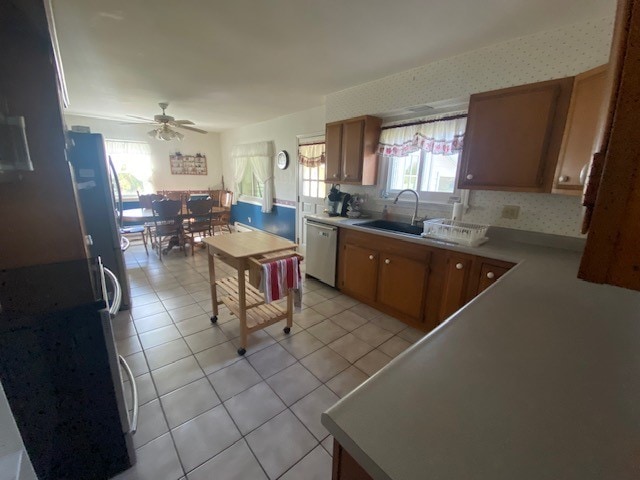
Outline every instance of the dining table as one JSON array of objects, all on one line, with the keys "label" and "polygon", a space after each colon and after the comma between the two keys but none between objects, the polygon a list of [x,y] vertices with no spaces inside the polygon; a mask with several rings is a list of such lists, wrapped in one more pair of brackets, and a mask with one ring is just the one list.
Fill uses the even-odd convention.
[{"label": "dining table", "polygon": [[[122,212],[122,221],[129,223],[144,223],[149,222],[153,220],[153,213],[152,209],[148,208],[134,208],[132,209],[124,209]],[[214,215],[222,213],[228,210],[223,207],[217,207],[213,206],[211,210]],[[188,218],[189,214],[187,213],[183,213],[183,218]]]}]

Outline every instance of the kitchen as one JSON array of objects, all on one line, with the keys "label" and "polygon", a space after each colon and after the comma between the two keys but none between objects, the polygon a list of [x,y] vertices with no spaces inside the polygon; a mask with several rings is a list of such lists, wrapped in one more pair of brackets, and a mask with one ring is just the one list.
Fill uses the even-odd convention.
[{"label": "kitchen", "polygon": [[[525,194],[481,191],[472,193],[470,202],[471,207],[463,219],[470,221],[474,221],[478,223],[490,223],[510,227],[516,227],[526,231],[528,226],[545,217],[545,213],[554,212],[549,216],[551,222],[541,222],[546,225],[534,229],[542,232],[577,236],[580,219],[580,208],[579,201],[576,197],[561,198],[543,194]],[[268,125],[260,125],[253,127],[245,127],[221,135],[221,145],[230,147],[239,143],[243,143],[243,139],[271,138],[275,138],[278,146],[289,151],[296,151],[295,145],[290,146],[293,141],[290,134],[285,135],[288,139],[280,143],[276,136],[264,130],[283,128],[283,125],[287,126],[296,125],[295,128],[289,128],[298,134],[302,132],[316,132],[322,130],[325,122],[337,121],[373,111],[389,111],[393,108],[373,109],[364,111],[355,105],[351,114],[344,111],[349,109],[345,105],[344,99],[349,97],[342,96],[343,102],[339,101],[341,96],[345,92],[338,92],[337,94],[328,96],[326,104],[326,115],[323,107],[303,114],[294,114],[290,116],[275,120]],[[575,40],[571,47],[589,50],[590,54],[600,51],[600,55],[594,55],[589,61],[582,58],[569,68],[560,76],[571,75],[585,71],[606,61],[608,54],[608,40],[604,48],[600,43],[593,39],[594,33],[599,31],[605,37],[611,32],[604,25],[611,27],[610,17],[607,21],[601,21],[597,26],[590,22],[580,28],[573,27],[566,30],[570,31],[556,31],[554,36],[554,32],[528,38],[523,42],[528,44],[544,44],[547,40],[552,43],[560,37],[564,39],[570,37]],[[522,300],[522,298],[517,296],[531,286],[528,277],[533,273],[525,274],[526,270],[519,266],[512,274],[513,283],[506,294]],[[535,76],[530,76],[520,82],[514,81],[508,81],[504,84],[492,84],[487,88],[475,88],[468,91],[487,91],[505,86],[530,83],[539,80],[545,79],[552,75],[541,73],[539,77]],[[514,221],[506,219],[499,220],[500,215],[495,213],[501,211],[503,204],[521,206],[522,216]],[[519,262],[528,255],[533,255],[526,260],[529,265],[539,263],[539,267],[542,271],[544,267],[549,268],[550,264],[541,261],[535,254],[530,252],[521,258],[518,252],[506,256],[503,260],[515,261]],[[288,189],[295,187],[296,180],[293,176],[293,168],[276,173],[276,199],[278,196],[279,180],[288,180]],[[496,288],[482,296],[475,302],[476,308],[491,308],[489,299],[492,297],[488,294],[496,295]],[[563,274],[549,283],[549,291],[553,287],[561,290],[567,277]],[[618,302],[620,306],[627,304],[626,295],[622,293],[611,293]],[[585,301],[585,307],[579,307],[579,313],[587,315],[588,307],[595,308],[591,303]],[[490,50],[482,55],[482,51],[477,54],[481,59],[485,57],[492,57],[496,54],[496,50]],[[486,247],[498,249],[501,244],[495,237]],[[571,305],[575,304],[577,300],[570,291],[566,298],[566,302]],[[413,208],[409,206],[401,210],[394,210],[395,207],[389,206],[393,214],[403,213],[409,211]],[[531,310],[538,306],[534,303],[523,303],[519,306],[526,306],[527,309]],[[516,63],[512,68],[519,74],[522,70],[521,65]],[[372,203],[378,203],[380,212],[385,201],[372,200]],[[374,91],[376,85],[363,86],[363,90],[369,89],[370,92]],[[490,221],[481,221],[480,215],[490,215]],[[569,261],[574,271],[578,268],[574,260]],[[536,214],[529,217],[523,214],[536,210]],[[443,66],[448,70],[452,69],[453,65],[449,63]],[[454,98],[453,92],[449,92],[445,98]],[[566,262],[560,257],[553,257],[558,262]],[[357,446],[351,446],[350,452],[357,451]],[[556,304],[561,302],[561,298],[554,297]],[[463,65],[469,59],[458,59]],[[422,210],[421,215],[433,216]],[[524,276],[518,282],[516,274]],[[464,315],[465,311],[472,311],[468,307],[459,315]],[[620,312],[622,317],[625,311],[623,307],[619,307],[624,312]],[[578,35],[576,31],[584,32],[582,36]],[[506,282],[502,281],[500,286],[506,286]],[[563,58],[563,52],[559,52],[559,57]],[[362,191],[363,187],[359,187],[356,191]],[[509,49],[504,45],[498,48]],[[372,199],[378,197],[371,194]],[[514,52],[513,59],[518,55]],[[542,336],[542,331],[536,333]],[[439,338],[435,334],[432,338]],[[570,57],[565,56],[563,61]],[[371,101],[365,104],[372,105]],[[487,329],[487,333],[493,331]],[[371,381],[368,385],[374,385]],[[358,102],[354,99],[353,104]],[[507,67],[510,62],[506,62]],[[407,80],[411,75],[407,75]],[[554,305],[552,301],[550,307]]]}]

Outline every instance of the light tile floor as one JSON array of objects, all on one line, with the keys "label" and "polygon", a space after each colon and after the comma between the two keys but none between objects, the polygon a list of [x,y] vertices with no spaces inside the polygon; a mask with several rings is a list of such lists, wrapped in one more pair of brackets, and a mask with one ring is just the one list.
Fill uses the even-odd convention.
[{"label": "light tile floor", "polygon": [[[239,328],[237,319],[226,308],[221,308],[217,326],[210,323],[211,309],[206,251],[198,248],[194,257],[174,250],[160,261],[151,251],[148,257],[141,246],[133,246],[124,254],[130,280],[133,306],[131,312],[121,312],[114,321],[114,331],[119,352],[125,356],[136,377],[140,401],[139,425],[134,440],[138,460],[135,466],[114,478],[121,480],[178,480],[329,479],[331,475],[332,440],[320,421],[320,414],[359,385],[420,338],[423,334],[312,279],[305,279],[302,312],[296,313],[290,336],[283,333],[283,322],[251,335],[246,356],[237,356]],[[218,276],[236,274],[232,268],[217,261],[216,267]],[[125,395],[130,399],[130,385],[125,383]]]}]

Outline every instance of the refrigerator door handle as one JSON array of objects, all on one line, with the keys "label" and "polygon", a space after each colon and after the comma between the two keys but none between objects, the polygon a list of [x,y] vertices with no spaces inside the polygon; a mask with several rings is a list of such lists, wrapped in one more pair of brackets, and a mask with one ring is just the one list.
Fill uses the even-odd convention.
[{"label": "refrigerator door handle", "polygon": [[110,156],[109,155],[108,160],[109,166],[111,170],[113,175],[116,188],[118,195],[117,203],[118,213],[118,226],[121,230],[123,226],[123,200],[121,188],[115,167],[115,166]]},{"label": "refrigerator door handle", "polygon": [[137,385],[135,379],[129,366],[123,356],[119,354],[119,361],[126,373],[129,378],[131,384],[133,405],[133,413],[129,425],[129,433],[133,435],[137,430],[138,414],[139,410]]}]

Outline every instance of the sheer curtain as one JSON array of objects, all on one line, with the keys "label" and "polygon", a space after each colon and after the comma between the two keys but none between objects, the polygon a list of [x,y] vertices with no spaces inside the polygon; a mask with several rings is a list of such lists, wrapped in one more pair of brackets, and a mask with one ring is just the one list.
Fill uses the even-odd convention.
[{"label": "sheer curtain", "polygon": [[234,165],[234,180],[235,190],[234,199],[238,197],[240,193],[240,184],[247,168],[250,166],[257,179],[263,186],[262,209],[262,213],[268,213],[272,210],[273,202],[273,165],[274,147],[272,141],[265,141],[233,146],[231,154]]}]

